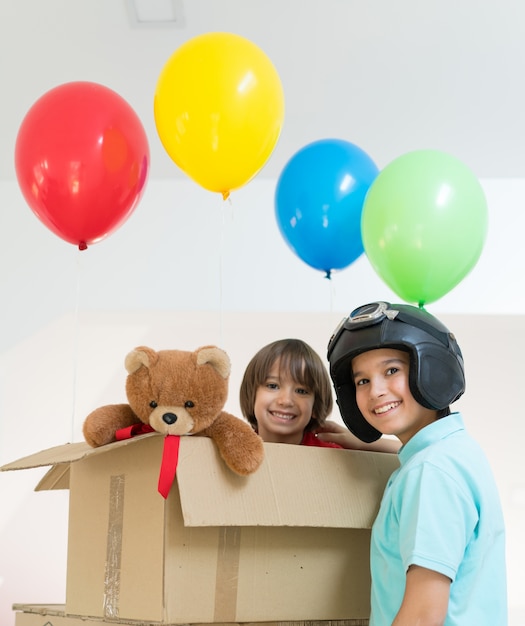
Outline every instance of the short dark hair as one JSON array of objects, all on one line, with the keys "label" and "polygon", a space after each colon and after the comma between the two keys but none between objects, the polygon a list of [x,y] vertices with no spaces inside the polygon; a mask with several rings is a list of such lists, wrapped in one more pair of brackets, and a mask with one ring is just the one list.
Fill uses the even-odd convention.
[{"label": "short dark hair", "polygon": [[300,339],[288,338],[270,343],[258,351],[249,362],[244,373],[240,389],[240,406],[243,415],[256,431],[257,422],[254,412],[254,408],[257,389],[264,384],[272,367],[276,361],[280,360],[280,370],[288,372],[292,379],[308,388],[314,394],[314,401],[311,420],[304,431],[314,431],[323,424],[332,411],[333,403],[332,388],[327,370],[318,354],[306,343]]},{"label": "short dark hair", "polygon": [[445,408],[440,410],[438,410],[436,411],[437,415],[437,419],[439,419],[447,416],[451,414],[451,410],[449,406]]}]

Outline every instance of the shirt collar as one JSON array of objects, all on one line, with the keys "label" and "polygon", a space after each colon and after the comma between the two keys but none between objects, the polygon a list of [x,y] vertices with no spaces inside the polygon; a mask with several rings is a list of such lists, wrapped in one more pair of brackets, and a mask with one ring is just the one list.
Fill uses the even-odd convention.
[{"label": "shirt collar", "polygon": [[402,464],[406,463],[409,459],[417,453],[431,444],[446,437],[455,432],[460,430],[464,430],[464,425],[462,417],[458,411],[447,416],[438,419],[434,422],[426,426],[419,431],[404,445],[400,449],[398,453],[400,462]]}]

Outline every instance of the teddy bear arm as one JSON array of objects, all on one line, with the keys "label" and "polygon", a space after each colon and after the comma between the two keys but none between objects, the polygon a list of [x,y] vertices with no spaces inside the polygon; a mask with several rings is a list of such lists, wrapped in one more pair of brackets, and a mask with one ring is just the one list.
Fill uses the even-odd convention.
[{"label": "teddy bear arm", "polygon": [[263,441],[247,423],[236,417],[223,411],[211,426],[199,433],[213,439],[217,445],[220,455],[231,470],[240,475],[247,475],[256,471],[262,463],[264,456]]},{"label": "teddy bear arm", "polygon": [[97,447],[116,441],[115,432],[119,429],[128,427],[141,421],[132,410],[129,404],[117,404],[115,405],[108,405],[100,407],[91,412],[86,418],[83,425],[83,432],[86,442],[93,447]]}]

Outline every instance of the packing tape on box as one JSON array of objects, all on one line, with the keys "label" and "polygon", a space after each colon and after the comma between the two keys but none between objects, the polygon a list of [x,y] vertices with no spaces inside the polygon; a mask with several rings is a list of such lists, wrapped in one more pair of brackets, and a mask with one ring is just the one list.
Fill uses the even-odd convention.
[{"label": "packing tape on box", "polygon": [[[125,475],[114,475],[110,477],[108,522],[104,585],[103,611],[105,619],[118,619],[121,581],[121,565],[124,509]],[[240,527],[220,527],[219,532],[218,553],[215,591],[214,622],[222,623],[235,622],[237,610],[237,597],[241,531]]]},{"label": "packing tape on box", "polygon": [[238,527],[221,527],[219,531],[219,538],[217,568],[216,581],[214,615],[214,622],[222,623],[235,622],[237,610],[237,598],[241,529]]},{"label": "packing tape on box", "polygon": [[104,586],[104,599],[103,603],[104,617],[114,619],[119,618],[119,608],[121,565],[124,507],[125,475],[113,475],[110,479],[109,511]]}]

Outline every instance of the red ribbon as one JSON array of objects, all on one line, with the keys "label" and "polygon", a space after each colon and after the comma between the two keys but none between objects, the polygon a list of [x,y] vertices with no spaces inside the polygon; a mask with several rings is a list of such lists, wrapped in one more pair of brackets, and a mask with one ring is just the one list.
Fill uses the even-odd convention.
[{"label": "red ribbon", "polygon": [[165,498],[167,498],[175,477],[178,461],[180,440],[180,436],[170,435],[166,435],[164,441],[163,453],[161,466],[158,483],[158,492]]},{"label": "red ribbon", "polygon": [[117,441],[128,439],[140,435],[155,432],[153,428],[149,425],[145,424],[141,422],[141,423],[134,424],[128,427],[120,429],[115,432],[115,436]]},{"label": "red ribbon", "polygon": [[[166,500],[174,480],[178,463],[180,437],[175,435],[166,435],[164,441],[163,452],[158,483],[158,491]],[[152,427],[143,423],[139,423],[128,427],[117,430],[115,434],[116,440],[119,441],[140,435],[155,432]]]}]

